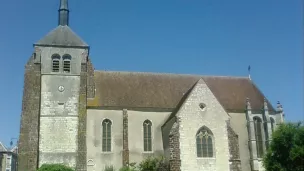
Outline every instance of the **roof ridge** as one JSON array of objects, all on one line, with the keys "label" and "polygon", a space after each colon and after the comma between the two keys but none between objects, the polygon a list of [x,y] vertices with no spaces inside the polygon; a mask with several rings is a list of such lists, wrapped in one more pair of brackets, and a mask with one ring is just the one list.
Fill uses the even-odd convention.
[{"label": "roof ridge", "polygon": [[94,72],[104,72],[113,73],[130,74],[139,74],[156,75],[162,75],[179,76],[189,76],[193,77],[208,78],[208,77],[210,78],[214,77],[223,78],[240,79],[248,79],[249,81],[249,78],[244,76],[236,76],[214,75],[207,75],[191,74],[174,73],[156,72],[148,72],[132,71],[116,71],[100,70],[94,70]]}]

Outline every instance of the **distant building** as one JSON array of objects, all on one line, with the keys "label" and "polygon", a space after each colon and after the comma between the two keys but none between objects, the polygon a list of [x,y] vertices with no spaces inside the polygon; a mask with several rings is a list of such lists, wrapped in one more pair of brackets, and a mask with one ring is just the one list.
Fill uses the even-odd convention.
[{"label": "distant building", "polygon": [[17,161],[18,147],[16,146],[10,149],[6,147],[0,142],[0,171],[17,171]]}]

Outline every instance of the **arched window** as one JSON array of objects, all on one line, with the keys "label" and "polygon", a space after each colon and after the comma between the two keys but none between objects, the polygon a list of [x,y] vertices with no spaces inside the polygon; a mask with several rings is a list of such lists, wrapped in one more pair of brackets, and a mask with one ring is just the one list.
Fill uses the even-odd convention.
[{"label": "arched window", "polygon": [[271,124],[271,128],[273,134],[274,130],[275,122],[273,118],[270,118]]},{"label": "arched window", "polygon": [[145,120],[143,124],[143,130],[144,146],[144,151],[152,151],[152,122],[148,120]]},{"label": "arched window", "polygon": [[60,55],[56,54],[55,54],[53,55],[52,56],[52,72],[59,72],[60,59]]},{"label": "arched window", "polygon": [[63,56],[63,71],[66,73],[70,73],[71,67],[71,56],[67,54]]},{"label": "arched window", "polygon": [[102,123],[102,151],[105,152],[110,152],[111,150],[111,133],[112,123],[109,119],[105,119]]},{"label": "arched window", "polygon": [[213,149],[213,136],[211,132],[208,128],[204,127],[200,129],[196,135],[197,154],[197,157],[204,158],[210,158],[214,156]]},{"label": "arched window", "polygon": [[262,122],[261,118],[257,117],[255,117],[253,118],[254,122],[255,137],[256,141],[257,155],[258,158],[261,158],[262,157],[264,152],[263,147],[262,131],[263,130],[262,127]]}]

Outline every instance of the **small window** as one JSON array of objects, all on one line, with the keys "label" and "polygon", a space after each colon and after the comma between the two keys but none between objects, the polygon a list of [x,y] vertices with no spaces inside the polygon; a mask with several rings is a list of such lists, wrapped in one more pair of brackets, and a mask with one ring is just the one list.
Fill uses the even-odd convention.
[{"label": "small window", "polygon": [[148,120],[144,121],[143,125],[143,129],[144,145],[144,150],[145,152],[149,152],[152,151],[152,129],[151,131],[152,127],[152,122]]},{"label": "small window", "polygon": [[11,158],[9,157],[7,157],[6,162],[6,166],[7,170],[9,168],[11,168]]},{"label": "small window", "polygon": [[63,58],[63,71],[66,73],[70,73],[71,67],[71,56],[69,55],[64,55]]},{"label": "small window", "polygon": [[257,155],[258,158],[262,158],[264,153],[263,145],[262,130],[263,130],[262,126],[262,122],[261,118],[257,117],[254,117],[254,123],[255,137],[256,141]]},{"label": "small window", "polygon": [[60,56],[57,54],[56,54],[52,56],[52,72],[59,72],[60,64]]},{"label": "small window", "polygon": [[272,133],[274,132],[275,122],[273,118],[270,118],[271,123],[271,127]]},{"label": "small window", "polygon": [[203,126],[198,132],[196,136],[197,153],[197,157],[202,158],[209,158],[213,157],[213,137],[211,132],[208,128],[204,127]]},{"label": "small window", "polygon": [[109,119],[105,119],[102,123],[102,151],[105,152],[111,152],[111,131],[112,123]]}]

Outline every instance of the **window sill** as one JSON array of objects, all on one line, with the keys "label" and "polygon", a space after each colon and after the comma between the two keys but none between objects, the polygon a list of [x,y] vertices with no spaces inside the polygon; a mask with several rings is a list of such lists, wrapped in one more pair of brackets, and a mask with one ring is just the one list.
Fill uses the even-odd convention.
[{"label": "window sill", "polygon": [[114,152],[101,152],[101,154],[114,154]]},{"label": "window sill", "polygon": [[153,154],[155,152],[151,151],[145,151],[141,153],[145,154]]},{"label": "window sill", "polygon": [[217,158],[213,157],[197,157],[197,160],[215,160]]}]

